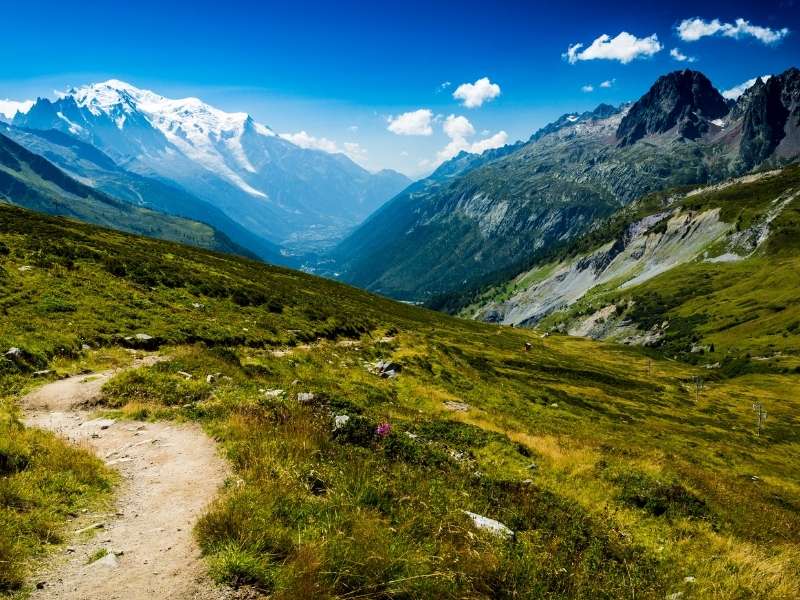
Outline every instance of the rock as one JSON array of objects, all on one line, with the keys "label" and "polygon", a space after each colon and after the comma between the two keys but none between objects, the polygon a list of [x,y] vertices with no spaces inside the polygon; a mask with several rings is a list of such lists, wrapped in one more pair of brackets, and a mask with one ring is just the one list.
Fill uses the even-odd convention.
[{"label": "rock", "polygon": [[530,485],[533,484],[533,480],[531,479],[526,479],[521,482],[526,485]]},{"label": "rock", "polygon": [[178,371],[177,374],[182,376],[187,380],[191,379],[192,378],[192,374],[189,373],[184,371]]},{"label": "rock", "polygon": [[11,347],[6,353],[5,351],[5,356],[9,358],[14,360],[22,358],[23,353],[21,349],[17,347]]},{"label": "rock", "polygon": [[396,378],[402,369],[400,364],[390,361],[379,361],[372,364],[367,367],[368,371],[381,377],[391,379]]},{"label": "rock", "polygon": [[558,408],[558,403],[552,403],[551,402],[550,407],[554,408]]},{"label": "rock", "polygon": [[109,552],[101,558],[93,562],[92,566],[105,568],[109,568],[113,569],[119,567],[119,562],[116,555],[113,552]]},{"label": "rock", "polygon": [[48,375],[52,373],[52,370],[39,370],[41,371],[36,371],[33,373],[33,377],[43,377]]},{"label": "rock", "polygon": [[494,535],[508,539],[514,537],[514,532],[501,522],[495,520],[478,514],[467,511],[461,511],[471,518],[476,528],[487,531]]},{"label": "rock", "polygon": [[302,404],[307,404],[313,401],[316,397],[314,393],[308,392],[297,393],[297,401]]},{"label": "rock", "polygon": [[194,308],[199,309],[204,307],[204,304],[198,303],[199,302],[195,302],[191,304]]},{"label": "rock", "polygon": [[46,586],[46,582],[42,581],[40,581],[36,583],[36,589],[41,590],[45,588]]},{"label": "rock", "polygon": [[284,394],[286,392],[282,389],[279,389],[275,388],[277,389],[272,389],[266,390],[263,392],[266,397],[275,398],[280,396]]},{"label": "rock", "polygon": [[27,272],[32,270],[34,268],[33,267],[28,265],[24,265],[19,267],[18,266],[18,271],[21,272]]},{"label": "rock", "polygon": [[91,348],[88,344],[84,343],[81,345],[81,349],[84,351],[87,351],[91,349]]},{"label": "rock", "polygon": [[312,470],[306,475],[305,480],[306,485],[311,493],[318,496],[327,493],[327,485],[316,471]]},{"label": "rock", "polygon": [[345,414],[340,415],[335,415],[334,420],[333,430],[335,431],[345,426],[350,420],[350,416]]},{"label": "rock", "polygon": [[531,463],[528,467],[529,470],[536,470],[539,468],[537,464],[535,463]]},{"label": "rock", "polygon": [[685,577],[684,578],[684,583],[694,583],[696,580],[697,579],[693,576],[687,576]]},{"label": "rock", "polygon": [[159,344],[158,339],[146,333],[138,333],[133,335],[124,337],[123,340],[129,347],[137,349],[153,350],[158,348]]},{"label": "rock", "polygon": [[449,401],[445,401],[443,404],[445,408],[452,411],[463,412],[467,412],[470,408],[468,404],[463,402]]}]

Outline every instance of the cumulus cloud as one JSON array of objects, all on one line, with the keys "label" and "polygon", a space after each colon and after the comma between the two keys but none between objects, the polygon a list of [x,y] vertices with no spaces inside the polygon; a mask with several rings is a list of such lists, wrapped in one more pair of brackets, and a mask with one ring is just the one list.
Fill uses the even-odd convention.
[{"label": "cumulus cloud", "polygon": [[601,35],[592,42],[590,46],[582,50],[585,44],[579,43],[570,45],[562,57],[571,64],[581,61],[595,60],[599,59],[614,60],[626,64],[638,58],[643,58],[652,56],[663,49],[656,34],[643,38],[639,38],[625,31],[612,38],[606,34]]},{"label": "cumulus cloud", "polygon": [[29,100],[25,101],[15,101],[7,99],[4,100],[0,99],[0,115],[1,115],[9,119],[13,118],[17,112],[26,113],[30,110],[34,103],[35,102]]},{"label": "cumulus cloud", "polygon": [[417,109],[419,110],[404,113],[399,116],[388,116],[388,130],[398,135],[415,135],[428,136],[433,134],[432,124],[433,114],[431,110],[427,109]]},{"label": "cumulus cloud", "polygon": [[709,21],[699,18],[683,19],[676,29],[680,38],[687,42],[693,42],[705,37],[720,35],[737,39],[744,37],[752,37],[765,44],[773,44],[787,36],[789,32],[788,28],[775,29],[754,25],[742,18],[736,19],[734,23],[721,22],[718,18]]},{"label": "cumulus cloud", "polygon": [[599,85],[600,88],[611,88],[617,80],[614,77],[613,79],[602,81]]},{"label": "cumulus cloud", "polygon": [[443,124],[443,131],[448,137],[452,139],[469,137],[475,133],[475,130],[473,126],[467,118],[463,116],[456,116],[452,114],[448,116]]},{"label": "cumulus cloud", "polygon": [[444,133],[450,138],[450,142],[436,155],[439,163],[446,161],[463,151],[474,154],[478,154],[490,149],[501,147],[507,143],[508,137],[506,131],[501,131],[489,137],[473,142],[468,139],[475,134],[475,129],[466,117],[450,114],[445,120],[442,126]]},{"label": "cumulus cloud", "polygon": [[469,151],[476,154],[480,154],[487,150],[501,147],[507,144],[508,138],[508,134],[504,131],[500,131],[492,136],[479,141],[472,144]]},{"label": "cumulus cloud", "polygon": [[367,161],[367,150],[362,147],[356,142],[345,142],[341,149],[336,142],[324,137],[317,138],[303,130],[296,133],[281,133],[280,137],[302,148],[323,151],[329,153],[343,153],[357,163],[363,163]]},{"label": "cumulus cloud", "polygon": [[686,62],[691,63],[696,62],[696,58],[688,56],[682,53],[679,48],[672,48],[670,51],[670,56],[675,60],[679,62]]},{"label": "cumulus cloud", "polygon": [[316,138],[303,130],[296,133],[281,133],[280,137],[304,149],[311,149],[324,151],[330,153],[335,153],[340,151],[335,142],[324,137],[320,138]]},{"label": "cumulus cloud", "polygon": [[750,79],[722,92],[722,96],[727,99],[736,100],[748,89],[754,85],[758,78],[765,82],[772,76],[768,75],[765,75],[760,77]]},{"label": "cumulus cloud", "polygon": [[472,83],[464,83],[458,86],[453,94],[453,98],[462,101],[463,106],[470,108],[476,108],[481,106],[486,102],[490,101],[497,97],[501,94],[501,89],[499,85],[491,82],[488,77],[484,77]]},{"label": "cumulus cloud", "polygon": [[590,84],[581,87],[581,91],[585,93],[590,93],[594,91],[594,86]]}]

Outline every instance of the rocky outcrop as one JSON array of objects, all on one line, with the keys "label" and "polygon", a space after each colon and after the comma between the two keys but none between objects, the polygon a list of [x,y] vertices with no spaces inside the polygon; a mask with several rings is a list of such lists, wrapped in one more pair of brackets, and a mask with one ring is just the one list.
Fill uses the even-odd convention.
[{"label": "rocky outcrop", "polygon": [[796,131],[800,125],[800,70],[792,68],[780,75],[770,78],[765,82],[760,79],[740,98],[736,112],[742,117],[742,129],[739,155],[744,167],[749,169],[769,158],[787,137],[785,147],[780,154],[787,156],[795,155],[800,149],[800,134]]},{"label": "rocky outcrop", "polygon": [[728,114],[729,107],[725,100],[702,73],[688,69],[671,73],[659,78],[646,94],[634,104],[623,119],[617,131],[617,137],[620,146],[628,146],[648,135],[655,135],[667,132],[676,128],[679,136],[688,139],[697,139],[708,131],[710,121],[721,118]]}]

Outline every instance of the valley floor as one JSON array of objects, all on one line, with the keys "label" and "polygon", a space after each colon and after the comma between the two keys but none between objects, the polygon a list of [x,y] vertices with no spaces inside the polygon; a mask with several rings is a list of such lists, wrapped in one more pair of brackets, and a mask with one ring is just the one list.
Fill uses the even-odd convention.
[{"label": "valley floor", "polygon": [[[102,373],[130,364],[129,345],[167,358],[77,386],[99,391],[96,417],[115,420],[89,440],[108,461],[135,458],[114,464],[124,476],[118,499],[124,504],[137,483],[126,474],[164,452],[165,461],[202,460],[204,465],[178,470],[187,502],[154,500],[149,549],[164,550],[163,528],[180,527],[184,545],[159,554],[145,587],[177,570],[169,557],[179,548],[193,577],[205,570],[217,584],[276,599],[507,598],[795,598],[800,596],[800,374],[793,371],[747,372],[732,376],[619,345],[461,320],[380,298],[335,283],[237,258],[126,235],[0,207],[0,314],[0,594],[21,595],[37,561],[61,564],[76,516],[110,507],[116,476],[83,446],[65,445],[51,435],[22,424],[18,405],[38,385],[72,386],[82,372]],[[136,536],[117,537],[113,519],[75,554],[123,549],[118,565],[137,569],[138,546],[126,547]],[[129,443],[179,433],[190,437],[126,448],[119,457],[105,456]],[[66,560],[64,581],[89,570],[76,555]],[[182,511],[179,523],[158,521],[163,507]],[[225,468],[200,428],[217,444],[232,474],[224,486]],[[79,421],[60,416],[53,422],[71,429]],[[140,479],[151,491],[168,481]],[[759,428],[756,403],[769,413]],[[191,544],[195,542],[204,560],[197,563]]]}]

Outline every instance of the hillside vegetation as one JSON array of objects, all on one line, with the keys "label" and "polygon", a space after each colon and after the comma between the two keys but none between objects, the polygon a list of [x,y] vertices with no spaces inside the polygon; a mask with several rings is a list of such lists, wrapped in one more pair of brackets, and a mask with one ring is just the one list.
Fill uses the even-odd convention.
[{"label": "hillside vegetation", "polygon": [[[39,545],[60,541],[34,527],[44,505],[56,522],[80,506],[104,499],[111,478],[97,462],[15,422],[14,400],[39,381],[125,361],[127,352],[161,352],[168,360],[114,377],[106,386],[103,410],[120,417],[198,421],[219,442],[235,473],[195,530],[214,578],[280,598],[660,598],[681,592],[685,598],[790,598],[800,596],[800,501],[797,373],[772,373],[734,377],[648,356],[637,349],[468,321],[389,301],[330,281],[244,259],[124,234],[0,205],[0,352],[0,373],[5,431],[14,431],[17,447],[0,446],[0,550],[0,586],[5,593],[16,593]],[[16,455],[59,456],[31,450],[38,437],[73,460],[17,460]],[[514,532],[509,537],[478,528],[466,511],[497,520]],[[769,412],[767,424],[759,433],[752,405],[759,400]],[[21,478],[27,482],[27,501],[5,491]],[[18,542],[20,530],[37,541],[37,546]],[[693,384],[700,373],[707,379],[700,392]],[[33,373],[45,368],[55,372],[34,379]],[[50,483],[75,480],[73,487]]]},{"label": "hillside vegetation", "polygon": [[[65,216],[120,230],[220,251],[252,255],[219,231],[204,223],[175,215],[175,211],[167,214],[115,198],[77,181],[43,157],[29,151],[0,132],[0,203],[9,203],[49,214]],[[157,189],[154,195],[166,196],[162,189]],[[177,214],[187,215],[187,211],[181,208]],[[274,253],[267,256],[277,256],[277,248]],[[173,195],[178,191],[170,190]]]},{"label": "hillside vegetation", "polygon": [[598,226],[588,235],[552,251],[548,257],[507,284],[488,289],[462,314],[536,326],[544,329],[651,346],[667,356],[733,372],[788,372],[800,368],[800,261],[800,167],[795,166],[689,192],[681,189],[646,197]]}]

